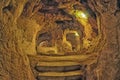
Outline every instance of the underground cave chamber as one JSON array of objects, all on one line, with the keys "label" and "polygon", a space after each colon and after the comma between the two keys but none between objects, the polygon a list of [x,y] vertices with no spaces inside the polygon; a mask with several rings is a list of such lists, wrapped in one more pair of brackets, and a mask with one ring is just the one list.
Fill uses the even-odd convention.
[{"label": "underground cave chamber", "polygon": [[0,80],[119,80],[120,78],[120,48],[120,26],[119,28],[120,22],[120,0],[0,0]]},{"label": "underground cave chamber", "polygon": [[[36,77],[36,79],[41,80],[86,80],[87,72],[86,67],[92,64],[95,64],[97,60],[97,52],[101,51],[100,50],[100,46],[102,46],[103,45],[101,39],[104,39],[101,28],[99,16],[98,14],[93,12],[89,7],[87,7],[83,4],[82,3],[86,3],[82,1],[81,3],[81,6],[77,4],[72,6],[74,7],[68,11],[68,13],[64,10],[64,6],[59,5],[60,9],[55,12],[53,7],[53,11],[51,8],[50,10],[45,8],[41,9],[40,12],[51,14],[60,14],[65,15],[73,19],[68,20],[66,19],[61,20],[57,19],[52,21],[57,25],[54,25],[50,26],[54,28],[46,29],[49,25],[53,24],[48,22],[48,24],[44,26],[46,28],[40,29],[42,30],[37,33],[36,41],[36,45],[37,55],[39,55],[36,60],[39,62],[35,65],[37,66],[31,66],[37,70],[35,71],[33,71]],[[48,6],[54,6],[53,4],[48,2]],[[29,60],[35,64],[34,60],[33,62],[34,58]],[[47,6],[47,1],[46,4]],[[68,4],[63,4],[66,5]],[[48,17],[49,19],[49,14]]]}]

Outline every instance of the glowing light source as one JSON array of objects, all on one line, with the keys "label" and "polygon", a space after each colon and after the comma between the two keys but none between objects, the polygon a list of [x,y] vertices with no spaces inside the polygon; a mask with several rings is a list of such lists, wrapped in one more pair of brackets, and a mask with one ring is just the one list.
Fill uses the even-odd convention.
[{"label": "glowing light source", "polygon": [[76,11],[75,13],[76,17],[82,18],[83,19],[87,19],[88,18],[87,14],[86,14],[82,11]]},{"label": "glowing light source", "polygon": [[83,13],[81,13],[81,15],[83,18],[87,18],[85,14]]},{"label": "glowing light source", "polygon": [[75,36],[79,36],[79,34],[77,33],[75,33]]}]

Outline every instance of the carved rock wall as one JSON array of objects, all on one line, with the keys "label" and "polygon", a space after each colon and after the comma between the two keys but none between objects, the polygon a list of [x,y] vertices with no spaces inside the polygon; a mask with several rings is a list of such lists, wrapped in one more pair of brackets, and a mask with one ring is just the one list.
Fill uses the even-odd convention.
[{"label": "carved rock wall", "polygon": [[[59,8],[64,8],[68,5],[69,6],[71,6],[74,2],[76,5],[79,0],[72,0],[73,1],[67,0],[56,0],[51,3],[46,0],[45,1],[47,2],[44,2],[44,0],[38,1],[40,0],[1,0],[0,3],[0,80],[35,80],[34,76],[30,68],[30,65],[27,54],[34,55],[36,54],[36,38],[38,35],[38,33],[42,33],[49,30],[51,31],[54,30],[54,27],[59,26],[54,22],[58,20],[69,21],[74,20],[74,16],[72,19],[71,15],[65,13],[70,11],[70,7],[66,7],[69,9],[62,10],[58,10],[56,6],[58,6],[58,2],[60,4]],[[80,0],[83,4],[86,4],[86,2],[95,13],[99,13],[101,20],[101,24],[102,28],[101,28],[105,37],[105,44],[104,48],[100,52],[98,56],[98,63],[94,64],[87,68],[88,71],[87,76],[87,80],[119,80],[120,78],[120,49],[120,11],[120,6],[119,0],[90,0]],[[66,2],[66,1],[70,2],[65,6],[62,5],[67,3]],[[46,28],[46,25],[50,25],[48,26]],[[58,11],[59,12],[61,13],[59,15]],[[55,6],[50,6],[53,5]]]}]

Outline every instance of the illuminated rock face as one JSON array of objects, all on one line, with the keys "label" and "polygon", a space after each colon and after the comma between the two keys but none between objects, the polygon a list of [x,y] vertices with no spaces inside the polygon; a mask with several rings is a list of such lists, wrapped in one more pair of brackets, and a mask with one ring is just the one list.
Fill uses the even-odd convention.
[{"label": "illuminated rock face", "polygon": [[[38,32],[38,35],[36,40],[37,46],[37,57],[30,58],[30,62],[35,65],[31,67],[34,73],[38,80],[43,79],[51,79],[55,80],[55,77],[59,77],[60,79],[58,80],[62,80],[69,79],[68,77],[75,77],[77,80],[76,76],[83,76],[82,77],[82,78],[80,77],[78,79],[86,80],[84,78],[88,78],[87,77],[90,73],[86,71],[86,70],[90,68],[90,65],[94,64],[95,67],[95,65],[97,60],[97,56],[98,52],[103,44],[102,43],[101,45],[102,41],[99,40],[103,39],[104,42],[104,37],[102,33],[101,35],[101,28],[99,15],[95,13],[93,14],[91,14],[88,10],[87,12],[87,7],[84,6],[84,4],[78,3],[77,2],[77,6],[81,9],[77,9],[77,10],[73,7],[74,3],[70,2],[65,2],[69,4],[60,4],[56,10],[56,8],[52,6],[50,9],[42,8],[41,7],[42,12],[45,12],[45,17],[47,17],[47,19],[45,19],[45,24],[42,29]],[[76,66],[83,67],[81,68],[73,69],[72,71],[68,69],[71,68],[75,68]],[[55,12],[52,10],[54,10],[58,13],[53,13]],[[43,11],[45,10],[44,9],[48,11],[48,12]],[[56,69],[55,67],[57,66],[58,68]],[[98,48],[98,44],[100,44],[99,46]],[[41,68],[42,66],[42,70],[41,72]],[[35,72],[38,71],[39,73]],[[91,10],[90,10],[91,12],[93,11]],[[64,67],[68,66],[67,67],[67,68]],[[33,68],[36,67],[35,69]]]},{"label": "illuminated rock face", "polygon": [[[48,19],[50,18],[53,21],[47,23],[53,26],[53,30],[48,30],[44,31],[44,27],[42,31],[42,28],[41,31],[50,35],[51,37],[51,39],[47,39],[50,37],[45,35],[47,34],[44,34],[41,36],[38,36],[37,39],[37,52],[40,53],[57,54],[57,52],[60,56],[60,52],[62,56],[63,55],[69,52],[71,52],[75,53],[80,54],[84,52],[85,53],[93,53],[95,49],[95,47],[97,47],[99,43],[102,43],[98,40],[102,39],[103,35],[101,33],[100,19],[98,14],[96,13],[89,13],[94,11],[90,10],[92,9],[87,10],[87,8],[84,4],[78,3],[75,3],[71,4],[71,2],[68,2],[68,4],[61,5],[63,4],[58,5],[58,12],[56,13],[60,14],[55,16],[58,17],[60,16],[58,15],[64,16],[68,16],[68,18],[73,18],[72,20],[68,20],[61,17],[62,20],[56,19],[52,19],[49,17],[55,17],[49,13],[45,13],[48,15]],[[45,41],[46,40],[47,40],[49,44],[45,46],[43,47],[39,45]],[[73,33],[75,37],[69,37],[69,40],[67,40],[67,35],[71,33]],[[77,5],[79,8],[77,9],[73,7],[75,6],[72,6],[77,4]],[[64,13],[63,15],[59,10],[63,11]],[[38,33],[38,35],[41,35],[43,33]],[[51,11],[51,9],[48,9],[48,11]],[[45,27],[49,26],[47,25],[43,26]],[[54,10],[54,7],[51,8]],[[44,39],[41,38],[43,38],[42,36],[44,36]],[[73,40],[71,39],[74,38]],[[73,45],[76,44],[78,45]],[[63,7],[64,5],[64,9]],[[96,51],[98,51],[97,49]],[[71,5],[68,5],[69,4]],[[56,24],[58,25],[55,25]],[[60,39],[57,39],[58,38]]]}]

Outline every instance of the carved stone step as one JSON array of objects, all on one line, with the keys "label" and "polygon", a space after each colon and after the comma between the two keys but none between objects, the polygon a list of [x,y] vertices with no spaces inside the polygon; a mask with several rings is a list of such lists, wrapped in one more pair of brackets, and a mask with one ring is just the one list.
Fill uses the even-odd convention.
[{"label": "carved stone step", "polygon": [[45,77],[47,76],[43,77],[38,76],[37,79],[38,80],[84,80],[83,77],[78,75],[79,76],[73,76],[61,77]]},{"label": "carved stone step", "polygon": [[55,66],[56,67],[69,66],[84,65],[91,64],[96,62],[96,60],[88,60],[90,59],[83,61],[79,62],[75,61],[77,62],[71,61],[60,61],[58,62],[54,61],[56,62],[51,62],[39,61],[36,66],[43,66],[54,67]]},{"label": "carved stone step", "polygon": [[74,62],[66,61],[62,61],[60,62],[37,62],[39,63],[35,66],[44,66],[55,67],[53,66],[58,67],[67,66],[71,66],[80,65],[80,63],[78,62]]},{"label": "carved stone step", "polygon": [[39,72],[38,76],[46,76],[57,77],[61,77],[66,76],[64,77],[69,76],[75,76],[80,75],[78,76],[85,74],[81,71],[83,70],[76,70],[78,71],[74,71],[64,72]]},{"label": "carved stone step", "polygon": [[[85,68],[85,65],[89,65],[94,63],[96,62],[97,54],[95,53],[91,54],[83,54],[75,55],[61,56],[63,55],[59,56],[49,56],[43,55],[29,56],[29,58],[32,70],[34,73],[35,77],[37,77],[37,80],[86,80],[82,78],[79,76],[85,76],[84,72]],[[78,76],[80,77],[76,77],[77,76]]]},{"label": "carved stone step", "polygon": [[94,54],[86,54],[88,55],[84,54],[76,55],[62,56],[47,56],[41,55],[33,56],[29,56],[30,59],[32,57],[33,59],[33,57],[38,59],[39,61],[52,62],[57,61],[55,62],[62,61],[70,61],[79,62],[87,60],[95,60],[97,58],[97,54],[93,53]]},{"label": "carved stone step", "polygon": [[68,66],[62,67],[64,66],[58,67],[50,67],[46,66],[48,67],[44,66],[45,67],[41,66],[43,67],[39,66],[36,66],[35,69],[39,72],[63,72],[72,71],[81,70],[82,66]]}]

